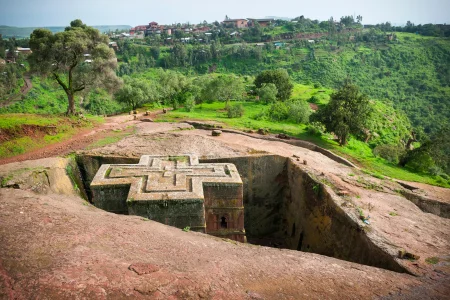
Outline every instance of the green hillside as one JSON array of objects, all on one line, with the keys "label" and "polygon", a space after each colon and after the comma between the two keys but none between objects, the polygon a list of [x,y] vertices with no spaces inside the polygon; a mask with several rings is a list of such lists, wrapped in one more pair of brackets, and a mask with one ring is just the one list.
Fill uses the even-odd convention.
[{"label": "green hillside", "polygon": [[[75,95],[77,110],[96,115],[114,114],[141,107],[146,110],[171,106],[174,110],[162,117],[165,122],[184,118],[219,121],[231,127],[241,129],[266,129],[274,133],[284,133],[308,140],[346,157],[377,176],[381,174],[395,178],[450,186],[450,140],[446,138],[450,122],[450,38],[436,31],[436,36],[414,34],[400,28],[401,32],[388,32],[379,28],[365,29],[357,22],[331,31],[330,23],[299,19],[298,23],[285,22],[264,28],[248,28],[240,30],[240,35],[232,37],[228,34],[237,29],[208,24],[213,28],[210,36],[175,31],[170,39],[163,35],[152,35],[140,40],[117,40],[116,55],[119,63],[116,73],[124,81],[123,89],[117,84],[114,95],[102,89],[86,90]],[[368,95],[371,114],[364,117],[364,124],[350,134],[347,144],[338,145],[336,132],[315,120],[313,110],[324,112],[333,95],[349,78],[363,94]],[[0,113],[63,114],[67,108],[67,97],[60,86],[50,77],[43,77],[31,74],[33,88],[19,100],[0,109]],[[292,94],[283,98],[261,101],[263,85],[257,86],[253,81],[262,71],[281,69],[287,84],[293,83]],[[28,67],[26,56],[18,55],[18,64],[6,64],[2,71],[5,76],[0,78],[0,99],[6,100],[18,94]],[[15,40],[5,40],[0,47],[9,47]],[[182,37],[190,37],[188,41],[180,42]]]},{"label": "green hillside", "polygon": [[[215,72],[254,75],[264,70],[282,68],[287,70],[294,81],[306,84],[317,83],[323,86],[336,88],[340,86],[345,78],[350,77],[362,90],[372,98],[394,103],[395,108],[403,110],[410,119],[414,127],[427,134],[435,133],[450,123],[450,38],[438,37],[426,37],[408,33],[396,33],[397,39],[393,41],[387,41],[384,33],[367,31],[359,33],[361,40],[349,41],[350,34],[337,38],[324,37],[312,45],[302,41],[290,41],[282,48],[276,49],[269,42],[262,47],[251,44],[219,45],[195,45],[177,46],[172,49],[160,46],[160,56],[155,62],[151,47],[140,45],[124,44],[123,51],[117,55],[123,60],[118,74],[129,74],[143,70],[148,67],[160,66],[178,70],[184,73],[194,72],[200,74],[206,73],[213,68]],[[373,41],[365,42],[366,38]]]}]

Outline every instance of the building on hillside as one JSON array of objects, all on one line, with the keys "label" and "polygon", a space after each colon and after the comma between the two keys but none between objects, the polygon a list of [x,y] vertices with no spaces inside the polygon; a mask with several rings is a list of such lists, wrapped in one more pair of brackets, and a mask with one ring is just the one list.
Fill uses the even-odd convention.
[{"label": "building on hillside", "polygon": [[17,49],[18,53],[27,54],[31,54],[32,52],[30,48],[26,48],[18,47]]},{"label": "building on hillside", "polygon": [[109,47],[113,49],[114,51],[118,51],[119,49],[117,43],[118,42],[109,42]]},{"label": "building on hillside", "polygon": [[145,33],[145,32],[147,29],[147,25],[140,25],[136,26],[130,29],[130,35],[138,34],[141,33]]},{"label": "building on hillside", "polygon": [[193,33],[204,33],[209,31],[210,29],[209,27],[205,26],[202,26],[194,28]]},{"label": "building on hillside", "polygon": [[390,34],[386,34],[386,39],[389,41],[393,41],[394,39],[394,34],[392,33],[388,33]]},{"label": "building on hillside", "polygon": [[270,25],[274,22],[274,19],[272,18],[260,19],[248,18],[249,24],[248,22],[248,26],[255,26],[256,21],[261,27],[266,27]]},{"label": "building on hillside", "polygon": [[133,36],[128,33],[122,33],[119,35],[119,39],[133,39]]},{"label": "building on hillside", "polygon": [[248,20],[246,19],[226,19],[228,20],[224,20],[222,23],[229,26],[232,25],[236,27],[237,28],[244,28],[248,27]]},{"label": "building on hillside", "polygon": [[155,29],[155,30],[159,28],[159,27],[158,23],[153,21],[152,23],[151,21],[147,27],[147,29]]}]

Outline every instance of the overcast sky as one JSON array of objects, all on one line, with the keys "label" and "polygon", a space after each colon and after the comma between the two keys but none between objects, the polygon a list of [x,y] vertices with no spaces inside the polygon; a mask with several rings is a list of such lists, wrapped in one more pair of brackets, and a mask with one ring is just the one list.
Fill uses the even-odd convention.
[{"label": "overcast sky", "polygon": [[347,0],[311,0],[307,1],[299,0],[196,0],[90,0],[0,0],[0,25],[27,27],[48,26],[67,26],[70,21],[78,18],[88,25],[129,25],[134,26],[155,21],[161,24],[181,23],[185,22],[198,23],[204,20],[211,22],[216,20],[222,21],[226,15],[232,18],[240,18],[274,16],[281,17],[296,17],[301,15],[313,19],[326,20],[332,16],[337,19],[344,15],[363,15],[363,24],[371,24],[389,21],[398,24],[403,24],[409,20],[416,24],[423,23],[445,23],[450,24],[450,0],[361,0],[357,1]]}]

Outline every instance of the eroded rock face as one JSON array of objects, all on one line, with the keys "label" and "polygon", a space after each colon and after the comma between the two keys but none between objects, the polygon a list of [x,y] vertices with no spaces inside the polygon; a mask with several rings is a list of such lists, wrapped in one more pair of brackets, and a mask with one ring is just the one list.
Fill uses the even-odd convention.
[{"label": "eroded rock face", "polygon": [[109,212],[120,213],[142,216],[155,221],[180,228],[188,228],[195,231],[204,232],[238,241],[245,242],[243,195],[243,186],[238,172],[233,164],[199,164],[198,158],[194,155],[159,156],[143,155],[138,164],[102,165],[90,185],[94,205]]},{"label": "eroded rock face", "polygon": [[78,168],[74,160],[69,158],[47,158],[37,160],[7,164],[0,167],[0,179],[1,187],[6,187],[33,191],[40,194],[55,193],[66,195],[76,195],[81,192],[80,188],[82,184]]}]

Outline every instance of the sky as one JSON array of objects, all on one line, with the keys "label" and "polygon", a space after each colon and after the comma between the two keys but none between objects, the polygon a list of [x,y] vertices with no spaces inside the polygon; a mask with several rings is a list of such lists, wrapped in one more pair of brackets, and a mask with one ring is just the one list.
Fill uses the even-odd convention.
[{"label": "sky", "polygon": [[327,20],[332,16],[337,19],[344,15],[362,15],[364,24],[374,24],[388,21],[394,24],[405,24],[408,20],[416,24],[435,23],[440,24],[445,23],[450,25],[450,0],[361,0],[357,1],[347,0],[250,0],[227,0],[223,1],[211,0],[76,0],[0,0],[0,25],[24,27],[67,26],[71,20],[78,19],[89,25],[142,25],[154,21],[161,24],[184,23],[199,23],[205,20],[209,22],[217,20],[222,21],[227,14],[230,18],[255,18],[268,16],[287,17],[293,18],[302,15],[310,19]]}]

